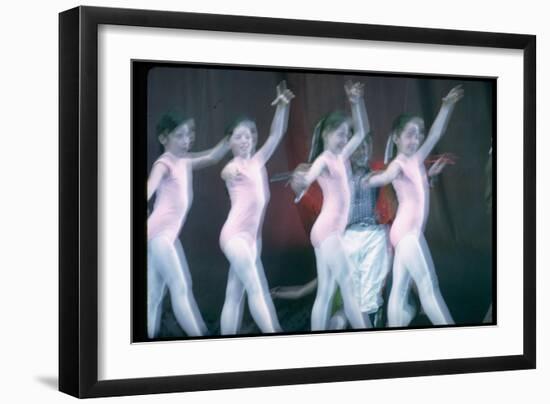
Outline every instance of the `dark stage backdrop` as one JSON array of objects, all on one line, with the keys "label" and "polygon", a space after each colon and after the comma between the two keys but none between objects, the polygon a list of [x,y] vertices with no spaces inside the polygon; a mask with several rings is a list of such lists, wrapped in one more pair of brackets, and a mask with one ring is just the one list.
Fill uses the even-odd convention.
[{"label": "dark stage backdrop", "polygon": [[[384,147],[394,118],[405,111],[424,118],[427,130],[433,121],[441,104],[441,99],[454,86],[462,83],[465,95],[456,107],[446,132],[434,150],[434,154],[450,152],[458,157],[456,164],[445,168],[436,185],[430,192],[430,212],[425,234],[432,253],[443,296],[457,324],[478,324],[482,322],[493,297],[493,277],[491,219],[485,196],[488,179],[486,173],[494,126],[495,80],[448,79],[398,76],[330,74],[311,73],[168,66],[150,69],[147,78],[147,173],[162,151],[155,133],[155,126],[162,114],[175,108],[196,119],[196,140],[192,151],[200,151],[214,146],[223,136],[225,127],[238,116],[245,115],[256,120],[260,145],[267,137],[274,111],[270,104],[274,97],[276,84],[284,78],[296,96],[291,105],[288,131],[267,166],[268,176],[288,171],[307,159],[313,128],[321,116],[334,110],[350,111],[343,85],[348,79],[365,83],[365,97],[374,143],[374,162],[383,160]],[[191,270],[194,294],[207,325],[214,334],[218,333],[228,271],[228,264],[218,244],[219,233],[230,209],[229,198],[219,174],[230,156],[217,165],[194,173],[194,201],[180,236]],[[304,284],[316,276],[314,253],[289,187],[280,182],[271,184],[271,199],[267,209],[263,232],[263,250],[262,257],[269,286]],[[309,330],[309,318],[314,296],[295,301],[274,300],[284,331]],[[165,297],[160,337],[176,337],[185,335],[174,320],[169,300]],[[242,333],[258,333],[246,309]],[[429,321],[421,313],[411,325],[428,325]]]}]

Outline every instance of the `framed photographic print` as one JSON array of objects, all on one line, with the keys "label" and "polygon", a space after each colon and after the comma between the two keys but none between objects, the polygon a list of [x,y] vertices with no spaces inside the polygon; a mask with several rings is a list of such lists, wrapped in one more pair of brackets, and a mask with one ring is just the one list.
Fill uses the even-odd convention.
[{"label": "framed photographic print", "polygon": [[78,7],[60,15],[60,390],[79,398],[535,368],[535,36],[155,11]]}]

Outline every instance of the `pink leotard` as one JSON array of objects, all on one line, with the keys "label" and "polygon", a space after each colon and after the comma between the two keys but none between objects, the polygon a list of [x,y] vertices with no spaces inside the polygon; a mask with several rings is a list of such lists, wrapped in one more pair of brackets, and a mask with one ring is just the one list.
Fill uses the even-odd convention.
[{"label": "pink leotard", "polygon": [[319,247],[324,240],[333,234],[343,234],[347,224],[349,213],[351,194],[349,179],[349,163],[343,159],[342,155],[336,155],[329,151],[324,151],[318,158],[324,159],[328,171],[322,173],[317,179],[322,190],[323,200],[321,211],[311,230],[310,238],[314,247]]},{"label": "pink leotard", "polygon": [[159,236],[163,236],[173,242],[178,236],[192,202],[193,197],[192,186],[192,177],[191,160],[187,158],[179,158],[168,152],[166,152],[157,159],[153,165],[162,164],[168,168],[168,172],[161,181],[156,192],[156,197],[153,211],[149,217],[147,223],[147,230],[148,240]]},{"label": "pink leotard", "polygon": [[231,202],[231,208],[227,219],[222,228],[220,236],[220,245],[223,249],[226,242],[236,235],[242,236],[253,245],[260,236],[266,207],[270,197],[265,166],[253,157],[247,160],[235,159],[227,164],[235,164],[241,174],[235,179],[226,182],[227,187]]},{"label": "pink leotard", "polygon": [[429,209],[429,204],[428,183],[425,169],[424,162],[419,160],[416,154],[410,157],[400,154],[394,161],[398,163],[401,169],[401,173],[393,180],[392,184],[396,192],[398,203],[398,207],[396,215],[390,231],[390,239],[393,246],[396,247],[400,240],[406,235],[410,233],[419,234],[424,231]]}]

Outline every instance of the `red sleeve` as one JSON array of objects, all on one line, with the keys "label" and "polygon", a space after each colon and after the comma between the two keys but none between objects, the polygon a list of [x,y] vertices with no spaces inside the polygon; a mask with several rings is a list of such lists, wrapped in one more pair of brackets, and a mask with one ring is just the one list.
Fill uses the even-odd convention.
[{"label": "red sleeve", "polygon": [[379,223],[382,224],[391,224],[394,220],[397,209],[397,203],[394,191],[392,185],[386,185],[380,189],[378,198],[376,206],[376,210],[378,215]]}]

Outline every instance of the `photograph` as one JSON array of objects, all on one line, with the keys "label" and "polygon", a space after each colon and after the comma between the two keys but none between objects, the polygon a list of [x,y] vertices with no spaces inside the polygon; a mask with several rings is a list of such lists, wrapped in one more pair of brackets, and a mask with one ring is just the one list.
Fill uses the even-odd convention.
[{"label": "photograph", "polygon": [[398,379],[491,372],[536,368],[536,35],[456,29],[449,24],[436,28],[398,24],[353,23],[329,18],[300,19],[239,15],[80,6],[59,14],[59,390],[76,397],[97,397],[315,384]]},{"label": "photograph", "polygon": [[237,0],[174,1],[110,0],[44,2],[3,2],[1,85],[3,124],[2,165],[2,321],[0,401],[6,403],[73,404],[78,400],[114,404],[341,404],[345,401],[397,404],[550,403],[550,316],[550,247],[550,191],[544,173],[550,171],[550,118],[550,96],[550,24],[544,1],[500,2],[419,0],[318,2]]},{"label": "photograph", "polygon": [[496,288],[495,175],[492,169],[496,156],[496,77],[480,77],[269,67],[132,60],[132,259],[132,336],[134,342],[204,338],[257,337],[283,334],[305,334],[445,327],[497,325]]}]

